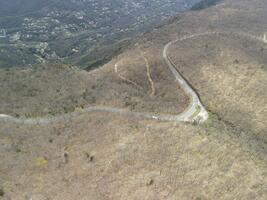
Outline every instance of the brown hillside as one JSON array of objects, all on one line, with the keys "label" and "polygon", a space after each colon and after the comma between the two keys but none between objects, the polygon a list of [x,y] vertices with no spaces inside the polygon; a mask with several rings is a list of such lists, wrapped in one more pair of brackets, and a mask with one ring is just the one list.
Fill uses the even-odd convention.
[{"label": "brown hillside", "polygon": [[[163,200],[231,200],[236,199],[249,200],[254,199],[263,200],[267,199],[266,159],[267,83],[267,44],[249,38],[228,35],[213,35],[198,37],[174,44],[169,50],[169,55],[178,69],[199,94],[204,105],[210,112],[210,119],[201,125],[169,122],[152,121],[107,113],[83,113],[78,116],[44,125],[40,124],[31,125],[0,121],[0,199],[11,200],[71,200],[75,199],[88,200]],[[181,113],[189,102],[188,98],[175,82],[162,57],[163,46],[170,41],[188,35],[204,32],[216,31],[239,32],[260,36],[267,31],[267,0],[222,0],[219,4],[203,10],[187,12],[179,16],[170,23],[144,35],[123,53],[101,68],[90,72],[56,66],[45,67],[40,71],[25,71],[23,76],[21,71],[1,71],[0,108],[1,112],[23,115],[28,114],[46,115],[51,110],[57,114],[65,112],[63,107],[69,108],[67,112],[83,105],[109,105],[133,110],[160,113]],[[150,76],[154,82],[155,94],[151,96],[152,91],[143,55],[150,65]],[[23,82],[26,86],[22,89],[35,87],[36,96],[25,96],[29,91],[16,90]],[[119,61],[118,65],[116,74],[115,63]],[[17,87],[11,87],[13,80]]]}]

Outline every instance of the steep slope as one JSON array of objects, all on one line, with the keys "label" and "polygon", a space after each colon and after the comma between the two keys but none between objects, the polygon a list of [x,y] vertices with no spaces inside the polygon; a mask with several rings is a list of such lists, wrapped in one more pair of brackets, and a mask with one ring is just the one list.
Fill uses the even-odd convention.
[{"label": "steep slope", "polygon": [[[47,124],[14,124],[10,122],[0,122],[0,163],[0,185],[4,199],[98,199],[146,199],[150,200],[161,199],[227,200],[238,199],[250,200],[255,199],[265,200],[267,196],[266,170],[267,166],[266,152],[266,84],[267,77],[266,64],[266,45],[262,39],[267,27],[267,0],[222,0],[219,4],[203,10],[188,12],[173,19],[171,23],[144,35],[123,53],[101,68],[87,73],[79,71],[82,75],[76,75],[83,83],[82,88],[87,86],[86,77],[97,89],[92,96],[98,98],[96,103],[111,104],[119,107],[126,100],[119,97],[138,99],[144,104],[137,104],[134,108],[143,111],[152,107],[154,111],[161,112],[184,108],[186,96],[181,89],[177,88],[175,81],[162,56],[162,50],[167,43],[178,38],[191,38],[171,44],[168,56],[176,67],[198,93],[204,105],[210,112],[210,119],[202,125],[192,124],[177,124],[116,115],[111,113],[86,113],[63,120]],[[154,98],[151,83],[147,75],[147,67],[140,50],[150,65],[149,70],[156,92]],[[176,91],[175,98],[179,105],[173,103],[171,96]],[[61,87],[65,88],[68,83],[63,81]],[[109,96],[115,92],[115,98]],[[145,89],[138,89],[138,85]],[[67,92],[72,93],[75,88]],[[78,73],[73,69],[72,73]]]}]

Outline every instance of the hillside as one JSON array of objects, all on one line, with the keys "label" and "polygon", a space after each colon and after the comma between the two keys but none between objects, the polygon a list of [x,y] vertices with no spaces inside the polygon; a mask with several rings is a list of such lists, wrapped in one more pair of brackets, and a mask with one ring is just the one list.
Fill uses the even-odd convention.
[{"label": "hillside", "polygon": [[[17,68],[0,70],[0,113],[11,115],[21,120],[0,120],[0,199],[62,200],[83,199],[102,200],[106,199],[189,200],[229,200],[236,199],[249,200],[254,199],[263,200],[267,199],[267,184],[266,177],[267,161],[266,157],[267,149],[267,117],[267,45],[263,35],[267,32],[267,0],[222,0],[209,7],[203,6],[179,15],[164,26],[160,26],[133,41],[117,56],[101,67],[88,72],[72,66],[58,62],[30,68]],[[179,115],[192,107],[192,97],[186,93],[185,88],[174,76],[175,72],[180,72],[200,98],[203,105],[209,112],[209,119],[202,123],[178,123],[174,120],[153,120],[145,118],[141,115],[130,115],[135,112],[152,113],[154,117],[162,114]],[[125,110],[124,115],[105,111],[85,110],[86,106],[106,106]],[[35,122],[36,117],[51,117],[49,123]],[[172,71],[168,59],[176,69]],[[164,56],[164,48],[167,54],[167,60]],[[55,116],[64,116],[61,118],[52,118]]]}]

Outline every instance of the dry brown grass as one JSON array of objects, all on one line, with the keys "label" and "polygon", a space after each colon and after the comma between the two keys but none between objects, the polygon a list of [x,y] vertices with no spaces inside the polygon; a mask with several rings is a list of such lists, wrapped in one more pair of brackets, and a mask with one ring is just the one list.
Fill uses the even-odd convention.
[{"label": "dry brown grass", "polygon": [[[43,116],[48,114],[55,115],[74,111],[76,107],[85,107],[91,105],[102,105],[128,109],[143,112],[166,113],[178,114],[183,111],[188,105],[188,98],[180,88],[169,76],[172,76],[164,62],[162,63],[160,50],[157,57],[153,57],[149,54],[155,52],[146,52],[146,61],[141,55],[139,50],[137,49],[131,52],[127,52],[114,59],[109,63],[101,68],[87,73],[87,72],[59,64],[53,64],[35,69],[19,70],[21,69],[1,70],[0,75],[1,86],[0,91],[1,96],[0,101],[0,113],[9,114],[16,116],[23,116],[30,117]],[[118,62],[118,74],[114,70],[115,62]],[[146,62],[151,66],[147,69]],[[153,85],[150,84],[153,79]]]},{"label": "dry brown grass", "polygon": [[217,114],[224,120],[230,122],[247,134],[254,134],[260,140],[267,141],[266,131],[267,127],[265,122],[267,121],[267,105],[266,101],[267,97],[267,93],[266,89],[267,83],[267,68],[266,63],[267,59],[267,46],[262,43],[244,38],[238,38],[227,35],[225,36],[208,36],[186,41],[173,47],[173,51],[172,58],[179,67],[179,68],[197,90],[210,111]]},{"label": "dry brown grass", "polygon": [[[184,75],[198,92],[204,104],[211,112],[211,117],[208,122],[200,126],[185,124],[176,125],[172,123],[167,123],[128,118],[110,114],[85,113],[73,119],[63,122],[53,123],[45,127],[36,125],[31,126],[0,123],[0,185],[5,193],[4,200],[45,199],[65,200],[80,199],[105,200],[109,199],[150,200],[162,199],[171,200],[198,200],[267,199],[266,180],[267,163],[266,158],[266,79],[266,45],[241,38],[209,36],[182,42],[173,46],[170,56]],[[140,48],[144,51],[151,67],[151,76],[155,84],[156,97],[150,98],[150,85],[145,72],[145,64],[136,53],[136,47],[132,47],[103,67],[89,73],[79,72],[78,80],[84,80],[84,89],[88,89],[88,98],[93,96],[98,104],[110,105],[143,111],[148,110],[162,112],[176,112],[182,110],[187,104],[185,95],[174,83],[173,77],[167,68],[161,56],[163,46],[171,40],[184,35],[218,29],[243,31],[258,35],[266,31],[266,1],[226,0],[219,5],[203,11],[182,14],[181,19],[145,35],[139,41]],[[114,71],[114,64],[119,60],[123,61],[120,70],[124,76],[143,86],[144,90],[137,90],[133,85],[123,82]],[[36,166],[36,158],[47,160],[47,164]],[[138,102],[134,108],[130,105],[134,102]]]},{"label": "dry brown grass", "polygon": [[[0,168],[1,174],[0,185],[2,185],[7,198],[21,200],[40,197],[58,200],[64,199],[69,200],[77,198],[82,199],[128,199],[210,199],[266,199],[264,172],[266,164],[258,154],[251,153],[242,137],[233,137],[235,133],[219,121],[215,120],[207,127],[199,127],[188,125],[174,125],[170,123],[163,123],[148,121],[138,121],[123,117],[116,117],[116,115],[84,114],[78,118],[69,120],[68,123],[54,124],[47,126],[30,126],[1,124],[0,128],[1,138],[0,155],[2,163]],[[38,157],[44,157],[48,163],[43,165],[35,165]],[[67,162],[64,156],[67,155]]]}]

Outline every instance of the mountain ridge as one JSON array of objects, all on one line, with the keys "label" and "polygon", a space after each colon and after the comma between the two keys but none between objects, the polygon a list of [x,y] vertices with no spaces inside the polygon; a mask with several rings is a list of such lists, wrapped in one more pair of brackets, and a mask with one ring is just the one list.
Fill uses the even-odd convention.
[{"label": "mountain ridge", "polygon": [[[229,200],[236,199],[249,200],[254,199],[265,200],[267,196],[266,185],[267,119],[267,90],[267,45],[263,39],[267,29],[267,0],[222,0],[219,4],[201,10],[185,12],[175,20],[150,32],[135,40],[118,55],[101,67],[87,72],[76,67],[57,63],[40,68],[10,69],[0,69],[0,113],[12,114],[18,117],[26,116],[31,119],[39,119],[35,116],[59,115],[75,111],[74,115],[44,124],[13,123],[12,121],[0,121],[0,157],[2,161],[0,165],[0,186],[4,199],[48,199],[63,200],[80,199],[105,200],[109,199],[186,200]],[[190,98],[177,82],[170,71],[162,54],[165,45],[175,40],[181,40],[169,46],[167,56],[173,66],[195,90],[209,114],[209,119],[202,123],[179,123],[157,120],[156,116],[161,113],[178,115],[190,105]],[[130,113],[141,112],[152,112],[154,119],[114,113],[92,112],[82,112],[87,105],[119,108]]]}]

